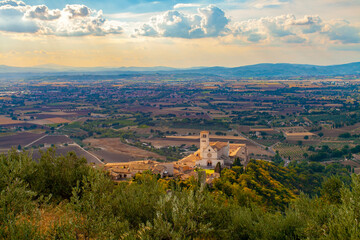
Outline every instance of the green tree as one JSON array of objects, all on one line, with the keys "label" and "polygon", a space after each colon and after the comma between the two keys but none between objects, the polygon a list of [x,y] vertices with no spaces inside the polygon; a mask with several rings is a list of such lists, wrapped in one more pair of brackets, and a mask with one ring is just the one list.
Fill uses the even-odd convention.
[{"label": "green tree", "polygon": [[360,239],[360,184],[360,176],[353,174],[352,177],[352,183],[351,188],[341,188],[341,203],[336,211],[332,212],[333,217],[329,222],[329,230],[328,239],[343,239],[345,240]]},{"label": "green tree", "polygon": [[337,204],[341,203],[341,190],[343,186],[343,183],[338,176],[332,176],[326,180],[323,184],[322,191],[322,197],[331,203],[335,203]]},{"label": "green tree", "polygon": [[277,165],[283,165],[284,163],[284,162],[281,156],[280,155],[278,150],[277,149],[275,156],[273,158],[273,162]]},{"label": "green tree", "polygon": [[351,138],[351,134],[348,132],[344,133],[343,133],[338,136],[341,138]]},{"label": "green tree", "polygon": [[41,156],[39,162],[36,166],[36,172],[34,173],[34,177],[30,183],[32,188],[37,192],[41,194],[48,195],[52,195],[53,198],[63,199],[64,198],[69,199],[72,195],[72,188],[76,186],[77,182],[81,181],[85,175],[87,176],[89,169],[89,167],[85,158],[79,158],[74,152],[70,152],[63,156],[57,156],[54,148],[50,148],[45,152],[41,152]]},{"label": "green tree", "polygon": [[239,157],[236,157],[234,161],[232,166],[242,166],[241,161]]},{"label": "green tree", "polygon": [[221,172],[221,165],[219,161],[216,165],[214,170],[215,172],[220,174]]}]

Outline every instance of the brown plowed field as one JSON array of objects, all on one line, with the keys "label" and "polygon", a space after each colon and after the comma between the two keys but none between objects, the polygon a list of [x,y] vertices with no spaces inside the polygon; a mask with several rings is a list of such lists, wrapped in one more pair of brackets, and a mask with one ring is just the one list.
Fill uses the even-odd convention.
[{"label": "brown plowed field", "polygon": [[61,144],[66,144],[64,143],[70,144],[74,142],[68,137],[64,135],[49,135],[43,138],[38,141],[34,142],[30,147],[34,146],[38,146],[42,144],[56,144],[54,145]]},{"label": "brown plowed field", "polygon": [[23,121],[13,120],[10,118],[0,116],[0,125],[8,125],[17,124],[24,123]]},{"label": "brown plowed field", "polygon": [[108,163],[115,162],[124,162],[142,160],[147,159],[151,157],[157,159],[166,160],[166,157],[158,155],[158,154],[151,152],[132,146],[123,143],[117,138],[108,138],[96,139],[90,138],[83,141],[85,143],[91,143],[90,147],[99,148],[102,150],[91,150],[89,151],[99,158],[105,160],[103,161]]},{"label": "brown plowed field", "polygon": [[0,137],[0,149],[9,149],[12,147],[17,147],[18,145],[25,146],[28,144],[45,135],[45,134],[25,133],[21,133],[19,134],[10,136],[6,136]]},{"label": "brown plowed field", "polygon": [[[75,152],[76,155],[80,157],[84,157],[86,158],[88,163],[101,164],[97,159],[88,153],[78,146],[76,145],[71,145],[67,146],[61,146],[56,148],[56,154],[57,156],[64,155],[64,156],[67,155],[68,152]],[[32,151],[31,149],[33,159],[36,161],[40,158],[41,155],[39,149],[33,149]],[[46,151],[45,147],[40,150],[45,151]]]}]

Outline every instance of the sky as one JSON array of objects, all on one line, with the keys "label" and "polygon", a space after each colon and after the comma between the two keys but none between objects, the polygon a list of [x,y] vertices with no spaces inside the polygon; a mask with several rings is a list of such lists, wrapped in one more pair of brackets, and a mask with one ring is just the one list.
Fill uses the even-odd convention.
[{"label": "sky", "polygon": [[360,61],[360,0],[226,0],[222,1],[212,0],[100,0],[0,0],[0,65],[24,67],[53,64],[78,67],[91,67],[102,66],[107,67],[136,66],[140,67],[163,66],[182,68],[201,66],[222,66],[231,67],[262,63],[292,63],[325,65],[340,64]]}]

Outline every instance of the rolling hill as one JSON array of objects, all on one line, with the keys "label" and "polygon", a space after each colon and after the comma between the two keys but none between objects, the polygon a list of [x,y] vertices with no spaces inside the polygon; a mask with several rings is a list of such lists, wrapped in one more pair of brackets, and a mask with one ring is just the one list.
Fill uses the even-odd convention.
[{"label": "rolling hill", "polygon": [[192,74],[215,75],[222,76],[245,77],[283,77],[306,76],[328,76],[351,75],[356,75],[360,74],[360,62],[356,62],[346,64],[325,66],[301,64],[277,63],[266,63],[229,68],[225,67],[200,67],[185,69],[180,69],[160,66],[156,67],[121,67],[117,68],[101,67],[72,67],[56,65],[43,65],[32,67],[15,67],[3,65],[0,65],[0,75],[12,74],[18,74],[22,75],[25,73],[38,74],[42,75],[48,73],[52,75],[57,74],[99,74],[103,75],[110,74],[119,74],[123,73],[132,74],[152,74],[156,73],[161,74]]}]

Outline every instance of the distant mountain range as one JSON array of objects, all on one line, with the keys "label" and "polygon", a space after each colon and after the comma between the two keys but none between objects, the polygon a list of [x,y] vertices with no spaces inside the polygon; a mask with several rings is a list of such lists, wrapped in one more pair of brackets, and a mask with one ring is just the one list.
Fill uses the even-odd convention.
[{"label": "distant mountain range", "polygon": [[219,75],[227,76],[248,77],[266,77],[277,76],[281,77],[288,76],[322,76],[327,75],[331,76],[340,75],[351,75],[360,74],[360,62],[355,62],[357,63],[352,63],[340,65],[320,66],[315,65],[295,64],[279,63],[275,64],[271,64],[267,63],[231,68],[218,67],[204,68],[196,70],[191,70],[191,72],[203,73]]},{"label": "distant mountain range", "polygon": [[283,77],[306,76],[328,76],[351,75],[356,75],[360,74],[360,62],[358,62],[345,64],[324,66],[301,64],[275,63],[277,64],[265,63],[231,68],[221,67],[199,67],[184,69],[180,69],[160,66],[156,67],[121,67],[117,68],[97,67],[72,67],[57,65],[43,65],[32,67],[13,67],[4,65],[0,65],[0,74],[6,75],[9,74],[17,74],[24,75],[24,73],[39,74],[43,75],[47,73],[52,75],[57,74],[102,74],[121,74],[125,73],[130,74],[152,74],[156,73],[163,74],[199,74],[224,76],[245,77]]},{"label": "distant mountain range", "polygon": [[90,72],[88,73],[95,72],[134,72],[153,71],[151,72],[158,71],[172,71],[176,70],[175,68],[165,67],[122,67],[117,68],[103,67],[73,67],[50,64],[48,65],[40,65],[32,67],[15,67],[3,65],[0,65],[0,73],[22,73],[26,72],[30,73],[34,73],[57,72],[76,72],[83,73]]}]

